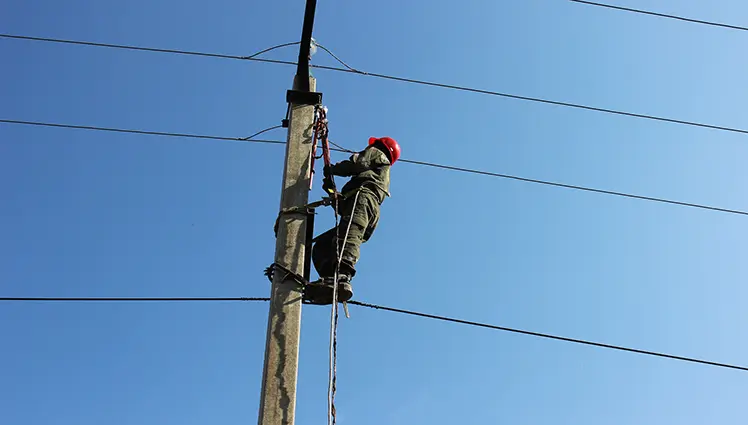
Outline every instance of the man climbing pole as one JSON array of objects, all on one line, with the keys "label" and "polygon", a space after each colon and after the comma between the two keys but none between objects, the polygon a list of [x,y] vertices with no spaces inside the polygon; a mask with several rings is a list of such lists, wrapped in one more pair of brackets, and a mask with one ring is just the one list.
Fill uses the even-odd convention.
[{"label": "man climbing pole", "polygon": [[312,252],[312,261],[320,277],[318,281],[311,283],[306,292],[306,298],[311,302],[317,304],[331,304],[333,300],[333,285],[338,259],[335,254],[342,250],[338,272],[338,301],[345,302],[352,298],[353,294],[351,280],[356,273],[355,266],[360,257],[360,246],[371,237],[379,221],[380,207],[384,200],[389,195],[390,175],[390,168],[400,157],[400,146],[394,139],[387,137],[369,139],[369,144],[363,151],[352,154],[350,158],[333,165],[325,166],[323,189],[329,192],[334,190],[331,176],[351,177],[341,190],[338,208],[341,219],[337,226],[316,237]]}]

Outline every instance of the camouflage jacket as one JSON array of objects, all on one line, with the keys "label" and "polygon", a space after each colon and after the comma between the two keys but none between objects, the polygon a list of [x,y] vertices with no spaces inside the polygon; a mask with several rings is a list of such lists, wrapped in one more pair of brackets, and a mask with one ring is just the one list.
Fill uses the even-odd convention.
[{"label": "camouflage jacket", "polygon": [[389,190],[390,182],[390,162],[387,156],[380,149],[370,146],[361,152],[355,153],[347,160],[342,161],[331,166],[331,171],[333,175],[352,178],[344,185],[340,192],[344,194],[350,191],[363,187],[367,188],[375,194],[380,205],[384,201],[385,197],[390,196]]}]

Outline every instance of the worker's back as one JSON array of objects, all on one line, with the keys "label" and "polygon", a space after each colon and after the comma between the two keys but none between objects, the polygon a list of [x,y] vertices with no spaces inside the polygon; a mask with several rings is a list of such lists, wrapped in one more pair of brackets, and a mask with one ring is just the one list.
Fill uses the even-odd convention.
[{"label": "worker's back", "polygon": [[[353,154],[349,160],[359,172],[352,175],[350,181],[345,184],[340,193],[345,194],[350,191],[363,187],[370,189],[375,195],[379,204],[383,202],[386,196],[389,196],[390,176],[390,162],[386,155],[379,149],[375,147],[369,147],[362,152]],[[349,161],[344,161],[341,166]]]}]

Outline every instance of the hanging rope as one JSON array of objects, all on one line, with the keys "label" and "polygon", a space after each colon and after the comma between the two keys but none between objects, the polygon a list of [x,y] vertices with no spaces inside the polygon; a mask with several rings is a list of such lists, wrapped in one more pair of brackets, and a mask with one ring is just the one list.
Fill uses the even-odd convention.
[{"label": "hanging rope", "polygon": [[[330,336],[329,361],[328,404],[328,425],[336,425],[336,414],[334,401],[336,392],[336,374],[337,352],[337,329],[338,315],[337,290],[339,266],[339,262],[336,263],[333,279],[333,287],[331,317]],[[342,250],[339,245],[339,228],[338,199],[336,196],[333,201],[333,207],[335,220],[336,238],[335,237],[336,261],[342,254]]]},{"label": "hanging rope", "polygon": [[335,266],[333,278],[333,284],[330,335],[329,365],[328,404],[328,425],[336,425],[335,397],[336,393],[337,369],[337,328],[339,319],[338,298],[338,287],[340,268],[343,255],[351,227],[353,214],[356,208],[360,191],[356,191],[342,244],[340,242],[340,213],[339,209],[340,197],[335,186],[334,178],[328,170],[331,166],[330,143],[328,138],[329,132],[327,116],[327,108],[318,104],[315,108],[315,116],[312,153],[310,159],[311,177],[313,177],[315,155],[318,142],[321,144],[324,163],[326,171],[323,182],[323,188],[328,194],[333,207],[335,222]]},{"label": "hanging rope", "polygon": [[[335,256],[336,260],[333,278],[333,287],[330,334],[328,401],[328,425],[336,425],[336,415],[334,402],[336,391],[337,342],[338,304],[337,300],[339,267],[342,260],[342,254],[345,244],[345,240],[341,249],[339,242],[340,233],[339,198],[333,176],[325,173],[323,184],[323,188],[331,197],[335,221]],[[322,148],[322,156],[326,171],[331,166],[330,147],[328,136],[329,132],[326,107],[319,105],[315,109],[315,118],[313,140],[313,149],[310,157],[312,178],[314,171],[314,162],[318,140]],[[345,236],[347,240],[350,227],[350,220]],[[358,192],[354,201],[354,209],[358,196]]]},{"label": "hanging rope", "polygon": [[[343,255],[349,234],[360,191],[356,191],[351,211],[343,241],[342,247],[338,248],[338,243],[339,239],[336,239],[336,264],[334,276],[333,299],[331,317],[330,350],[330,366],[328,396],[329,401],[328,418],[329,425],[336,425],[336,415],[334,402],[336,391],[336,382],[337,336],[337,328],[339,316],[338,302],[337,301],[339,271]],[[338,232],[337,213],[336,211],[336,234]]]}]

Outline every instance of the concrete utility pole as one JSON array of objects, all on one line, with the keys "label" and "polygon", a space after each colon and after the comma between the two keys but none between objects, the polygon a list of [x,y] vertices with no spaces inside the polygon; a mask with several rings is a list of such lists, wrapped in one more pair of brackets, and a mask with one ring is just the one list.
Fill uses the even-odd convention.
[{"label": "concrete utility pole", "polygon": [[[294,425],[295,412],[302,301],[302,294],[296,281],[276,268],[272,286],[258,425]],[[288,91],[287,100],[290,106],[288,122],[289,127],[281,197],[281,209],[306,205],[308,201],[312,142],[315,105],[321,103],[321,93],[315,93],[316,83],[309,75],[309,56],[316,0],[307,0],[297,72],[293,85],[293,90]],[[282,214],[279,221],[274,262],[299,275],[304,275],[305,256],[307,235],[307,217],[302,214]]]}]

